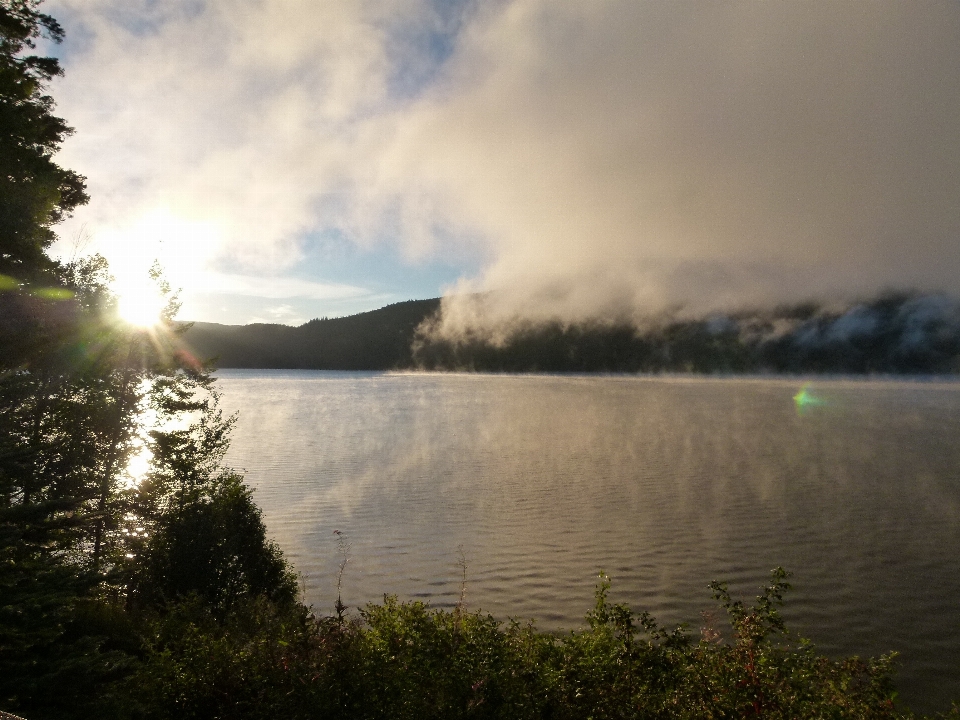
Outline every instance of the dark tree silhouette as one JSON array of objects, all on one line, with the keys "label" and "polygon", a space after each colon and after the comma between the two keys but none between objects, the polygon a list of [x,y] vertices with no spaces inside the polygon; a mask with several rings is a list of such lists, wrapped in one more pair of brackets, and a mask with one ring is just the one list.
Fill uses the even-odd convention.
[{"label": "dark tree silhouette", "polygon": [[43,251],[56,239],[52,228],[75,208],[87,201],[84,178],[56,164],[52,158],[72,131],[62,119],[53,115],[54,100],[46,93],[47,82],[63,73],[57,59],[29,54],[41,36],[59,43],[64,33],[55,19],[37,11],[38,0],[1,0],[0,5],[0,273],[22,281],[34,279],[38,270],[52,265]]}]

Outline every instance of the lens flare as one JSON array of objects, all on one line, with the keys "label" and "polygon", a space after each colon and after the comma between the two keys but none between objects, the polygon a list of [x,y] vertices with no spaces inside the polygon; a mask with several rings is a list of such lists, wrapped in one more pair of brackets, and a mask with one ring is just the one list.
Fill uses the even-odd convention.
[{"label": "lens flare", "polygon": [[807,382],[793,398],[798,414],[802,415],[807,411],[815,407],[822,406],[826,404],[825,400],[814,395],[810,390],[810,384]]}]

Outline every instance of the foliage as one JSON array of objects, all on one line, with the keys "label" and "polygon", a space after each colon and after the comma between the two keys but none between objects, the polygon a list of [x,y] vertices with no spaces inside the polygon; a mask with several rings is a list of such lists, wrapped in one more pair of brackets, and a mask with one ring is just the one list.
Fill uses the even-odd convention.
[{"label": "foliage", "polygon": [[164,612],[141,619],[141,630],[147,656],[137,672],[115,685],[103,710],[106,715],[140,718],[223,718],[296,717],[296,706],[309,704],[309,681],[319,669],[317,658],[322,656],[317,637],[312,631],[312,620],[302,606],[273,604],[264,598],[249,598],[236,604],[224,615],[217,615],[197,596],[167,607]]},{"label": "foliage", "polygon": [[0,0],[0,273],[24,280],[33,279],[37,270],[52,265],[43,252],[56,237],[50,228],[87,200],[84,178],[57,165],[51,158],[71,131],[63,120],[53,115],[53,101],[45,92],[46,83],[62,73],[57,59],[26,54],[41,36],[59,43],[64,33],[55,19],[37,11],[38,0]]},{"label": "foliage", "polygon": [[[48,717],[73,717],[103,703],[108,685],[135,666],[143,648],[143,619],[189,597],[221,618],[236,605],[263,599],[292,607],[297,583],[276,545],[267,539],[261,515],[241,477],[222,465],[233,420],[220,412],[211,372],[182,353],[178,345],[179,328],[173,321],[174,297],[163,322],[148,330],[137,330],[115,321],[105,262],[93,257],[58,269],[61,285],[72,289],[69,300],[44,300],[67,308],[56,324],[40,317],[37,346],[23,365],[0,374],[0,690],[0,707]],[[125,473],[132,454],[140,448],[150,416],[151,471],[139,485]]]},{"label": "foliage", "polygon": [[[128,499],[122,488],[122,473],[136,433],[137,379],[126,365],[130,342],[102,319],[100,303],[42,299],[38,303],[61,306],[54,322],[41,315],[37,325],[38,349],[30,354],[27,365],[0,373],[0,587],[0,701],[19,706],[53,688],[69,685],[62,672],[72,666],[75,678],[101,672],[105,659],[97,656],[98,641],[90,637],[72,637],[69,630],[78,604],[104,581],[122,554],[119,546]],[[89,299],[103,293],[102,278],[95,270],[98,260],[62,269],[61,279],[66,286],[83,276],[88,284],[75,288],[79,297]]]},{"label": "foliage", "polygon": [[139,555],[134,590],[137,602],[158,605],[195,595],[204,605],[219,614],[227,613],[240,599],[261,596],[280,603],[292,603],[297,594],[296,576],[289,570],[278,547],[267,539],[260,511],[252,500],[252,494],[237,474],[227,472],[217,476],[201,486],[179,493],[168,509],[158,515],[152,523],[152,539]]},{"label": "foliage", "polygon": [[609,581],[602,576],[587,628],[560,636],[538,632],[532,624],[502,623],[479,613],[434,610],[420,602],[402,603],[390,595],[352,619],[315,619],[293,606],[282,607],[262,600],[235,607],[223,622],[197,601],[184,603],[155,623],[147,660],[129,687],[139,717],[155,718],[192,717],[295,718],[687,718],[796,717],[897,718],[890,679],[892,658],[830,660],[787,633],[777,609],[787,588],[784,571],[776,569],[771,582],[751,608],[731,599],[723,585],[711,585],[731,621],[726,642],[713,629],[696,640],[682,628],[664,629],[647,614],[636,615],[627,606],[608,602]]}]

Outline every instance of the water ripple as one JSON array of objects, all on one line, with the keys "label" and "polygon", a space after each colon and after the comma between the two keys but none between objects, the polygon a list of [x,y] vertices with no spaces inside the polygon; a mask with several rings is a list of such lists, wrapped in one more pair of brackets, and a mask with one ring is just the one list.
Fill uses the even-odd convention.
[{"label": "water ripple", "polygon": [[787,379],[735,379],[357,374],[309,372],[221,371],[225,406],[241,412],[228,462],[246,471],[270,530],[304,578],[307,599],[323,612],[332,612],[340,557],[334,530],[340,530],[350,547],[341,591],[352,609],[382,598],[384,592],[449,608],[460,598],[459,547],[467,563],[466,604],[499,617],[535,618],[540,628],[557,630],[582,625],[601,567],[612,577],[611,599],[651,612],[667,625],[686,621],[695,629],[713,604],[706,582],[725,579],[734,594],[750,600],[776,564],[795,572],[785,613],[789,623],[829,653],[872,655],[894,649],[902,652],[901,694],[921,706],[960,696],[960,625],[955,608],[960,586],[956,565],[960,540],[960,385],[952,383],[817,381],[814,387],[832,402],[798,416],[792,398],[802,381]]}]

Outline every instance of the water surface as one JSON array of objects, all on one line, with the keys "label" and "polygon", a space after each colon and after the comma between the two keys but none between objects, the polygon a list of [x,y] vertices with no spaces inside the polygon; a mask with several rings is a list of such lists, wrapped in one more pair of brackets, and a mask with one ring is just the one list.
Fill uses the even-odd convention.
[{"label": "water surface", "polygon": [[241,412],[228,462],[245,470],[273,535],[304,578],[308,602],[329,613],[337,596],[338,536],[350,544],[342,591],[344,603],[356,609],[389,593],[450,608],[460,596],[459,547],[466,559],[466,603],[501,618],[535,619],[543,630],[581,626],[601,567],[613,578],[612,598],[652,612],[662,623],[701,625],[701,613],[715,607],[705,584],[712,579],[728,580],[733,592],[750,600],[776,564],[794,573],[785,613],[789,624],[830,654],[874,655],[897,649],[904,664],[897,680],[903,697],[916,707],[946,709],[950,697],[960,699],[960,383],[931,381],[817,380],[806,391],[820,402],[796,406],[801,380],[355,373],[221,370],[224,407]]}]

